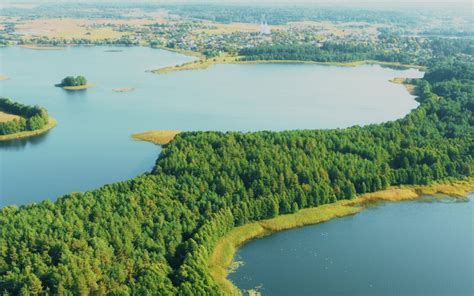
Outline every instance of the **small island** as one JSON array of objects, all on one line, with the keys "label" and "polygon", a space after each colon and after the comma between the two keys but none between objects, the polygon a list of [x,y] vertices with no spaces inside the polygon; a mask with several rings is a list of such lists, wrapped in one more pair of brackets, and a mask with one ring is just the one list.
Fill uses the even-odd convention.
[{"label": "small island", "polygon": [[17,139],[39,135],[47,131],[55,126],[56,122],[53,118],[49,117],[48,113],[45,109],[38,106],[30,106],[15,102],[7,98],[0,98],[0,141],[5,141]]},{"label": "small island", "polygon": [[55,86],[60,87],[64,88],[63,89],[71,91],[82,90],[93,87],[96,85],[88,83],[86,78],[80,75],[75,77],[73,76],[68,76],[64,78],[61,82],[61,83],[55,85]]},{"label": "small island", "polygon": [[120,93],[131,92],[135,90],[134,88],[130,87],[123,87],[121,88],[116,88],[112,89],[112,91]]}]

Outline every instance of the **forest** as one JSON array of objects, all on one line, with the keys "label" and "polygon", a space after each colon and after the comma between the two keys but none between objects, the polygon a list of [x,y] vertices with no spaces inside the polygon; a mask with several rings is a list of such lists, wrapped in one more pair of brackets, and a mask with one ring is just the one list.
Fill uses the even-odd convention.
[{"label": "forest", "polygon": [[60,84],[56,85],[61,87],[76,86],[82,86],[87,84],[87,80],[84,76],[80,76],[80,75],[75,77],[73,76],[68,76],[63,79]]},{"label": "forest", "polygon": [[25,131],[31,131],[40,129],[47,125],[49,120],[47,110],[38,106],[30,106],[15,102],[7,98],[0,97],[0,110],[6,113],[20,116],[20,118],[5,122],[0,122],[0,135],[12,134]]},{"label": "forest", "polygon": [[[447,40],[444,38],[434,38],[427,40],[421,40],[413,38],[400,38],[394,35],[386,33],[379,35],[380,41],[374,44],[368,43],[367,44],[350,41],[338,42],[325,42],[321,47],[317,47],[312,44],[274,44],[243,48],[239,52],[242,61],[273,60],[291,60],[325,62],[351,62],[365,60],[372,60],[384,62],[397,62],[403,64],[414,64],[428,66],[435,60],[431,59],[427,60],[426,57],[452,58],[457,56],[463,59],[474,54],[474,48],[469,40]],[[401,45],[406,49],[403,51],[399,50]],[[427,54],[415,54],[415,52],[423,52]]]},{"label": "forest", "polygon": [[71,193],[53,202],[46,200],[38,204],[3,207],[0,216],[0,291],[5,295],[154,295],[223,295],[222,291],[210,275],[207,260],[217,240],[234,227],[246,223],[354,197],[358,194],[380,190],[393,185],[427,184],[436,181],[472,176],[474,167],[474,95],[474,63],[468,60],[437,58],[426,61],[427,70],[424,78],[409,81],[417,86],[418,107],[404,118],[387,123],[328,130],[300,130],[280,132],[182,132],[162,150],[152,171],[130,180],[108,185],[83,193]]}]

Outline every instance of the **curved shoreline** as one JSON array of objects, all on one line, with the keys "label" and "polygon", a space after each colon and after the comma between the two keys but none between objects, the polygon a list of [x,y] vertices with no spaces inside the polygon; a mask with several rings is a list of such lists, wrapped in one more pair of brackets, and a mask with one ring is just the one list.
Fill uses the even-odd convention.
[{"label": "curved shoreline", "polygon": [[97,85],[93,84],[84,84],[86,85],[74,86],[59,86],[62,88],[67,91],[76,91],[83,90],[95,87]]},{"label": "curved shoreline", "polygon": [[229,269],[234,261],[235,254],[237,249],[249,241],[256,238],[270,235],[280,231],[316,224],[328,221],[332,219],[356,214],[364,210],[365,205],[376,202],[395,202],[413,200],[419,199],[423,196],[440,194],[458,198],[465,198],[470,192],[474,191],[474,178],[472,177],[463,180],[441,183],[425,186],[410,186],[392,187],[385,190],[372,193],[368,193],[351,200],[340,200],[335,203],[322,205],[318,207],[303,209],[293,214],[281,215],[271,219],[262,220],[234,228],[229,232],[218,240],[211,255],[208,257],[208,265],[210,273],[217,284],[227,295],[242,295],[242,293],[228,278]]},{"label": "curved shoreline", "polygon": [[166,74],[181,71],[200,70],[204,70],[214,65],[227,64],[309,64],[322,65],[346,67],[353,67],[361,65],[378,65],[392,67],[398,67],[406,69],[419,69],[423,71],[424,67],[416,65],[407,64],[403,64],[396,62],[387,62],[372,60],[365,60],[349,62],[323,62],[299,60],[255,60],[253,61],[239,60],[243,57],[237,56],[223,56],[209,59],[202,59],[177,65],[157,69],[149,71],[155,74]]},{"label": "curved shoreline", "polygon": [[0,142],[3,141],[9,141],[14,140],[31,137],[37,136],[45,133],[56,126],[57,122],[54,118],[50,117],[49,116],[49,121],[47,125],[41,129],[30,131],[25,131],[12,134],[4,135],[0,135]]},{"label": "curved shoreline", "polygon": [[153,131],[148,131],[132,134],[131,136],[134,140],[141,141],[145,141],[150,142],[157,145],[162,146],[167,144],[173,140],[177,134],[181,133],[180,132],[175,130],[151,130]]}]

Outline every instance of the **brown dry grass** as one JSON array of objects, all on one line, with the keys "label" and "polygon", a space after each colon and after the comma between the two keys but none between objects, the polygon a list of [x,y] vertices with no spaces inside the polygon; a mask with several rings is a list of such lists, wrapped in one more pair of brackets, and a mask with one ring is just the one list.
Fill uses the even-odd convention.
[{"label": "brown dry grass", "polygon": [[111,39],[119,38],[126,35],[130,35],[131,33],[116,31],[109,27],[94,28],[90,27],[95,24],[116,23],[116,21],[97,19],[82,19],[60,18],[54,19],[36,19],[17,24],[17,32],[24,35],[27,38],[35,36],[45,36],[51,38],[60,38],[64,39],[81,38],[91,40],[98,40],[110,38]]},{"label": "brown dry grass", "polygon": [[95,84],[89,84],[88,82],[88,84],[77,86],[67,86],[61,87],[65,90],[70,91],[77,91],[84,90],[90,88],[92,88],[96,86]]},{"label": "brown dry grass", "polygon": [[121,93],[134,91],[134,88],[126,87],[122,87],[124,88],[116,88],[112,89],[112,91]]},{"label": "brown dry grass", "polygon": [[403,84],[408,92],[413,95],[414,95],[416,90],[416,86],[412,84],[407,83],[407,78],[403,77],[397,77],[390,80],[390,82],[397,84]]},{"label": "brown dry grass", "polygon": [[134,134],[132,136],[133,139],[151,142],[158,145],[165,145],[169,143],[179,132],[180,131],[170,130],[165,130],[161,131],[150,131]]},{"label": "brown dry grass", "polygon": [[0,123],[6,122],[17,119],[20,119],[21,117],[17,115],[5,113],[5,112],[0,111]]}]

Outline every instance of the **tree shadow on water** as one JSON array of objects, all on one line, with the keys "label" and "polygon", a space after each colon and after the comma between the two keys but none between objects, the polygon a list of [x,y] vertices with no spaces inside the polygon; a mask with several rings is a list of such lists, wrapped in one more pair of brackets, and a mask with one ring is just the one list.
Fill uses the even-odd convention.
[{"label": "tree shadow on water", "polygon": [[35,146],[40,144],[44,142],[47,138],[49,134],[49,131],[42,134],[30,137],[5,141],[0,141],[0,150],[21,150],[25,148],[29,145]]}]

